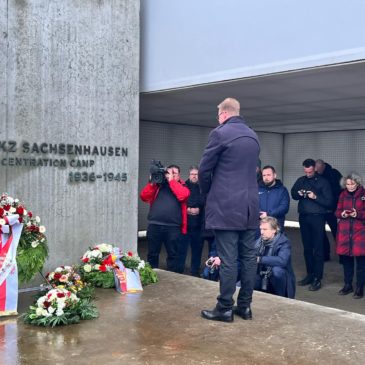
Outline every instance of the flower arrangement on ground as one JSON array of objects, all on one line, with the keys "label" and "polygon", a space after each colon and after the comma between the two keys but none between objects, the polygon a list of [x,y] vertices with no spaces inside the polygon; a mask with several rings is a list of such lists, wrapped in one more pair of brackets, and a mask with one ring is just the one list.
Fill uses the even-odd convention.
[{"label": "flower arrangement on ground", "polygon": [[19,199],[11,197],[7,193],[3,193],[0,197],[0,226],[5,224],[4,216],[18,213],[20,222],[24,224],[17,250],[18,277],[20,283],[28,283],[37,273],[41,271],[48,255],[48,251],[47,240],[45,234],[46,228],[40,224],[41,221],[39,216],[34,216],[32,212],[26,209],[25,205]]},{"label": "flower arrangement on ground", "polygon": [[153,283],[156,283],[158,280],[157,274],[153,270],[149,263],[147,263],[143,260],[136,254],[130,251],[125,253],[121,253],[120,259],[126,268],[134,269],[139,271],[141,282],[143,286]]},{"label": "flower arrangement on ground", "polygon": [[35,305],[29,307],[28,311],[24,316],[25,323],[40,326],[49,326],[53,327],[61,325],[65,325],[77,323],[81,320],[93,319],[98,317],[98,312],[95,306],[88,300],[79,298],[73,293],[66,289],[56,288],[50,290],[43,296],[37,299]]},{"label": "flower arrangement on ground", "polygon": [[89,298],[93,297],[94,289],[91,285],[86,283],[81,280],[81,276],[77,273],[74,267],[70,266],[60,266],[53,271],[46,274],[46,280],[52,288],[66,289],[77,295],[80,298]]},{"label": "flower arrangement on ground", "polygon": [[83,280],[97,287],[108,288],[115,288],[114,274],[113,271],[117,257],[122,261],[125,267],[131,269],[139,271],[142,285],[147,285],[158,281],[157,274],[153,271],[152,267],[137,255],[130,251],[124,253],[120,251],[120,249],[110,244],[103,243],[91,248],[81,257],[80,273]]},{"label": "flower arrangement on ground", "polygon": [[114,254],[118,252],[119,249],[110,244],[103,243],[91,248],[81,257],[82,263],[80,266],[80,272],[81,276],[84,281],[89,283],[96,287],[109,288],[115,287],[114,276],[113,272],[115,259]]}]

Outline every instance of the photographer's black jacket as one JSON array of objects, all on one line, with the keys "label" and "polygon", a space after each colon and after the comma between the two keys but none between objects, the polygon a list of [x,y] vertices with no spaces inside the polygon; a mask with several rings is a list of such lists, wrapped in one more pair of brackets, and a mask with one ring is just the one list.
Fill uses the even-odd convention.
[{"label": "photographer's black jacket", "polygon": [[[294,200],[298,200],[298,214],[326,214],[328,210],[332,208],[333,202],[333,197],[330,185],[326,179],[317,174],[316,173],[313,177],[309,178],[307,176],[303,176],[297,179],[291,190],[291,195]],[[312,199],[299,195],[298,191],[302,190],[311,191],[318,197],[316,199]]]}]

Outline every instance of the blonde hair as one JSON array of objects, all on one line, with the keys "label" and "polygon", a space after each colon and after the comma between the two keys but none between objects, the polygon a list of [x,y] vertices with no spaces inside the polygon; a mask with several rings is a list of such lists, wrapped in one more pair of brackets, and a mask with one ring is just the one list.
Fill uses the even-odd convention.
[{"label": "blonde hair", "polygon": [[342,177],[340,181],[340,184],[343,189],[347,188],[346,187],[346,182],[347,180],[351,180],[355,182],[357,186],[362,186],[363,182],[361,176],[356,172],[352,172],[348,174],[347,175]]},{"label": "blonde hair", "polygon": [[280,233],[280,227],[278,222],[276,218],[269,216],[267,216],[260,219],[260,224],[265,223],[271,224],[270,225],[270,227],[278,233],[279,231]]},{"label": "blonde hair", "polygon": [[226,98],[217,106],[220,111],[226,111],[230,113],[232,115],[239,115],[240,113],[240,104],[237,99],[231,98]]}]

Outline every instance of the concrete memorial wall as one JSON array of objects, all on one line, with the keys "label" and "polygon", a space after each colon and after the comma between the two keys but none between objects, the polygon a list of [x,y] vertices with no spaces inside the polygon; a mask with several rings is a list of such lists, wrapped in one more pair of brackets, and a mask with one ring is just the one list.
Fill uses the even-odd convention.
[{"label": "concrete memorial wall", "polygon": [[139,118],[139,1],[49,0],[0,0],[0,194],[4,192],[25,202],[26,206],[40,217],[45,227],[50,251],[45,271],[61,264],[77,263],[81,255],[89,246],[102,242],[113,243],[125,249],[137,250],[137,209]]}]

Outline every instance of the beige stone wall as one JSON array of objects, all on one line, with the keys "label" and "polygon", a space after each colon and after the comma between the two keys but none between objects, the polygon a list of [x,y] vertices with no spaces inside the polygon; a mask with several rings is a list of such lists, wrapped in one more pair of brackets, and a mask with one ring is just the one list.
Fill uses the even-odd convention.
[{"label": "beige stone wall", "polygon": [[[114,243],[126,249],[136,250],[139,123],[138,103],[139,99],[139,1],[43,0],[0,0],[0,192],[4,191],[22,200],[42,219],[42,223],[46,226],[50,249],[50,256],[45,270],[60,264],[74,264],[88,246],[100,242]],[[105,146],[107,154],[103,156]]]}]

